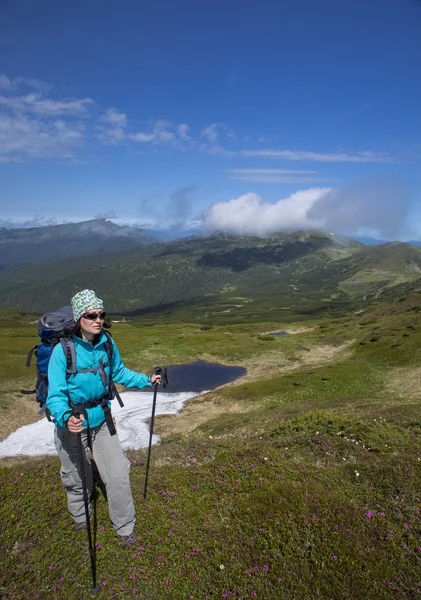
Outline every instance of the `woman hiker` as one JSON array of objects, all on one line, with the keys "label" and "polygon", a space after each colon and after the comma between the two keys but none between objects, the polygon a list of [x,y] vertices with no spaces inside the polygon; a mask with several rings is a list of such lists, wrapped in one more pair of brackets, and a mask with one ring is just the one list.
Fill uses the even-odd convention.
[{"label": "woman hiker", "polygon": [[103,301],[91,290],[83,290],[75,295],[71,301],[75,325],[73,340],[76,357],[76,373],[71,375],[66,374],[67,363],[62,344],[57,344],[52,354],[48,370],[49,391],[47,401],[47,407],[55,421],[55,445],[61,461],[61,480],[66,489],[69,511],[74,522],[74,530],[86,529],[86,518],[78,451],[77,434],[82,434],[87,490],[90,498],[93,488],[93,477],[88,452],[89,448],[106,489],[110,517],[114,528],[124,547],[134,543],[135,510],[130,485],[129,475],[130,463],[123,453],[114,425],[110,410],[109,389],[110,376],[113,381],[130,388],[142,388],[161,383],[161,375],[148,376],[127,369],[124,365],[117,347],[111,337],[112,349],[111,353],[108,339],[103,329],[106,314],[103,309]]}]

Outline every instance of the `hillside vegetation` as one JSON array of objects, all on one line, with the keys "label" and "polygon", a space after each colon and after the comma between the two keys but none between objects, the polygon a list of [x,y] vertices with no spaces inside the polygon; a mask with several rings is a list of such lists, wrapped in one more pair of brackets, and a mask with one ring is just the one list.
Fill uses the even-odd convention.
[{"label": "hillside vegetation", "polygon": [[[271,320],[270,304],[259,313],[266,318],[226,323],[226,314],[213,314],[213,324],[187,320],[187,313],[198,316],[202,306],[132,317],[113,325],[113,332],[128,366],[148,370],[151,366],[203,359],[247,366],[246,377],[189,402],[181,415],[162,416],[156,421],[162,442],[154,448],[147,502],[142,498],[146,453],[130,451],[132,484],[137,510],[137,544],[123,552],[111,527],[104,498],[98,491],[95,541],[101,597],[113,599],[194,600],[215,598],[350,599],[416,598],[421,592],[421,431],[420,416],[421,332],[421,296],[416,294],[387,303],[362,301],[359,309],[350,306],[335,318],[321,314],[299,315],[299,320]],[[66,508],[65,494],[58,477],[58,459],[49,457],[37,460],[5,461],[0,473],[1,488],[0,519],[3,544],[1,594],[6,600],[87,598],[91,584],[86,534],[73,533]],[[22,354],[33,333],[32,314],[4,312],[0,327],[2,337],[0,363],[9,391],[15,386],[14,378],[25,380]],[[5,421],[14,409],[11,399],[3,395],[2,414]],[[273,338],[268,332],[284,329],[297,333]],[[253,303],[236,298],[241,310]]]},{"label": "hillside vegetation", "polygon": [[[420,283],[421,249],[407,244],[385,244],[374,247],[366,247],[356,242],[317,232],[298,232],[291,234],[280,234],[266,238],[231,236],[219,234],[206,238],[194,237],[166,243],[149,244],[141,248],[117,253],[103,253],[4,270],[0,279],[0,308],[43,312],[68,303],[73,293],[85,287],[93,288],[105,300],[108,311],[118,314],[155,309],[162,313],[183,306],[208,306],[198,316],[202,319],[214,312],[225,312],[228,322],[250,318],[259,318],[270,308],[274,319],[283,319],[281,311],[290,311],[289,316],[325,312],[333,317],[352,303],[357,309],[362,301],[374,301],[384,295],[392,299],[398,297],[395,287],[405,286],[406,293],[416,290]],[[232,311],[232,307],[241,309],[243,302],[249,306],[245,311]]]}]

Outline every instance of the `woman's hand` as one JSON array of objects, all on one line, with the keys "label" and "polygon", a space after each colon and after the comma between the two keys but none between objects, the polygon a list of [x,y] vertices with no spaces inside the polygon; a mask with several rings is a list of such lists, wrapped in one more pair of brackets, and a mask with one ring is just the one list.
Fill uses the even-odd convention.
[{"label": "woman's hand", "polygon": [[153,374],[151,377],[151,382],[153,386],[155,384],[160,385],[161,383],[161,374]]},{"label": "woman's hand", "polygon": [[73,415],[68,419],[67,423],[67,427],[70,432],[78,434],[78,433],[82,433],[83,429],[83,423],[84,417],[82,414],[78,417],[77,417]]}]

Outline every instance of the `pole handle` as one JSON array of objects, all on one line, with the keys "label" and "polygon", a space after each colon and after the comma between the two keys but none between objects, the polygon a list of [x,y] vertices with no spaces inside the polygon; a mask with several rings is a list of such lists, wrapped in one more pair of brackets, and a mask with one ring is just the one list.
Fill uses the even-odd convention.
[{"label": "pole handle", "polygon": [[154,368],[153,374],[156,375],[161,375],[161,383],[165,389],[168,384],[168,380],[167,367],[162,368],[158,366]]}]

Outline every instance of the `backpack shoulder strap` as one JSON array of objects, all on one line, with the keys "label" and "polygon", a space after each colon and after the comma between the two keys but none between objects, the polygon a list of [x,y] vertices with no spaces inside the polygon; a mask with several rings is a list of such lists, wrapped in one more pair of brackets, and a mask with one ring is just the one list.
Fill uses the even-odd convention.
[{"label": "backpack shoulder strap", "polygon": [[104,345],[107,353],[108,359],[111,368],[111,363],[113,355],[113,349],[112,336],[109,332],[104,330],[104,333],[107,339]]},{"label": "backpack shoulder strap", "polygon": [[113,348],[112,338],[111,334],[107,331],[104,330],[104,333],[107,339],[105,343],[105,348],[107,353],[110,370],[109,381],[109,393],[110,399],[117,398],[119,404],[122,408],[124,405],[122,400],[112,378],[112,361],[114,346]]},{"label": "backpack shoulder strap", "polygon": [[38,344],[35,346],[29,351],[26,362],[26,367],[29,367],[31,364],[32,354],[33,356],[34,351],[36,351],[38,347]]},{"label": "backpack shoulder strap", "polygon": [[76,364],[76,355],[74,343],[72,337],[61,337],[60,341],[66,360],[66,378],[73,374],[77,373]]}]

